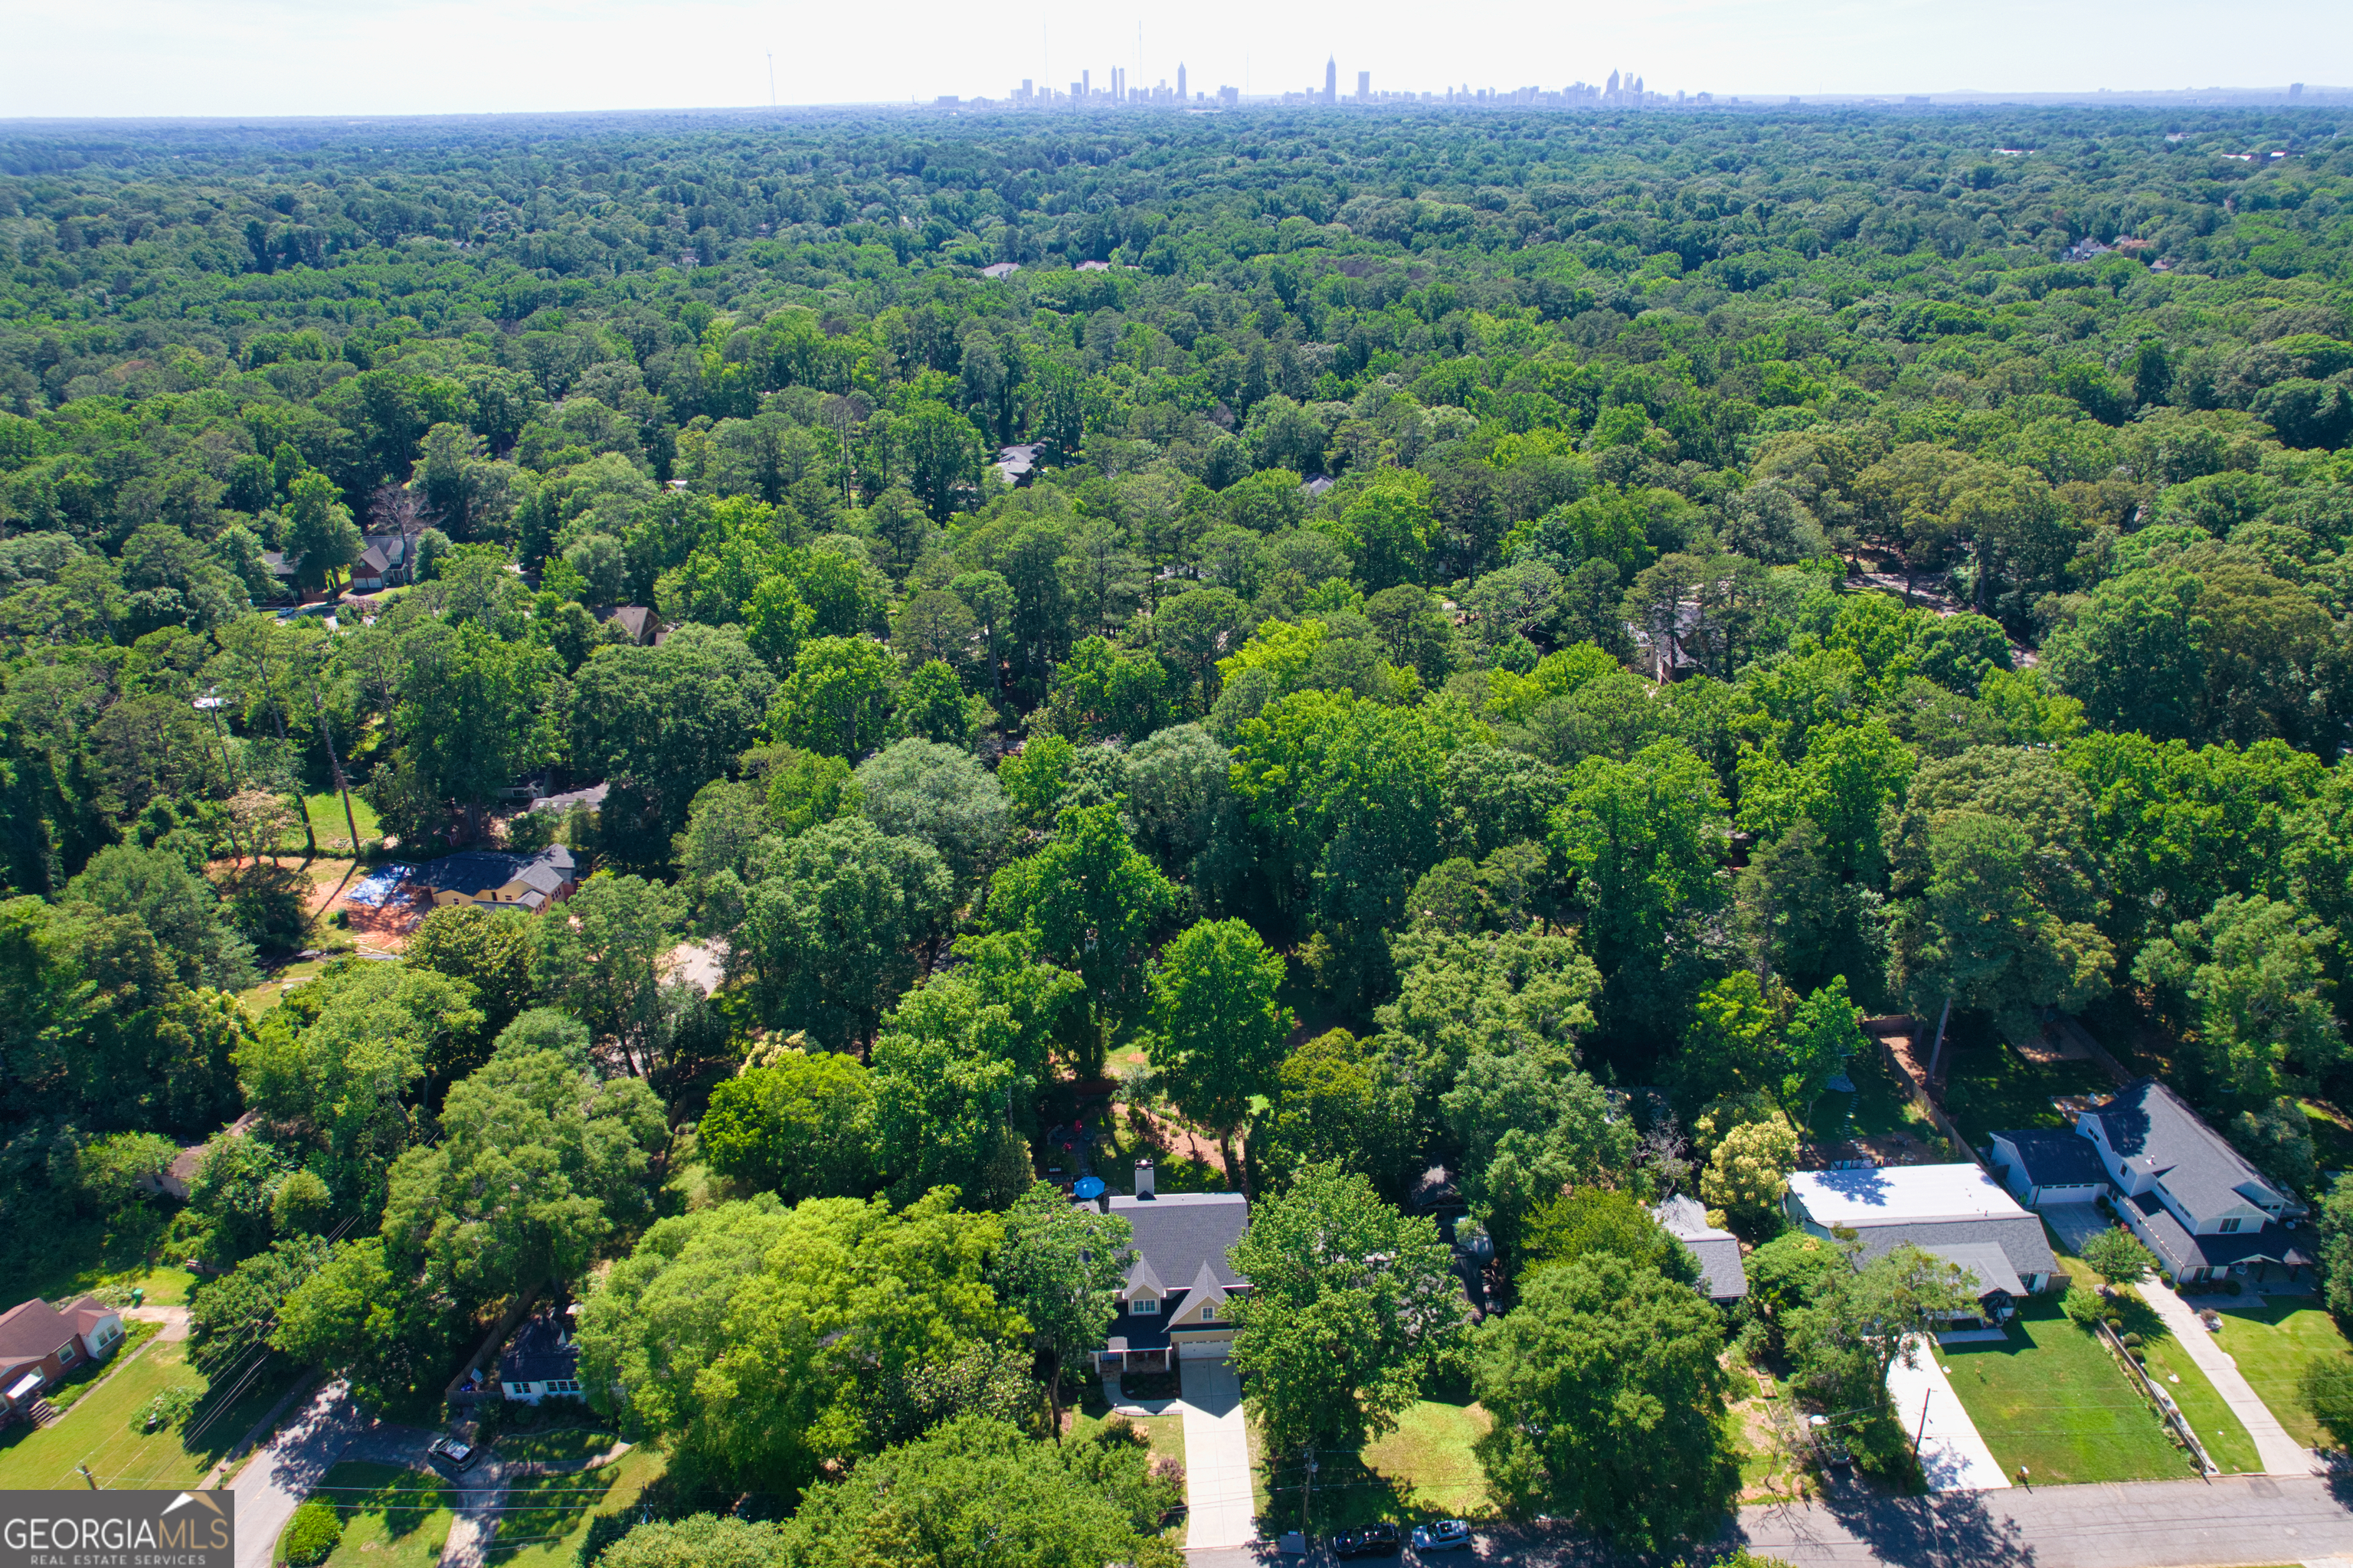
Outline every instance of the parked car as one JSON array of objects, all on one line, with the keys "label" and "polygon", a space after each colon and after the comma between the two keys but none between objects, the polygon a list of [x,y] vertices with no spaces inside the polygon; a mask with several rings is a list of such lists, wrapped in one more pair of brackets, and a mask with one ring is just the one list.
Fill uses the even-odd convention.
[{"label": "parked car", "polygon": [[1375,1556],[1398,1556],[1401,1552],[1402,1539],[1397,1525],[1389,1523],[1378,1523],[1357,1530],[1342,1532],[1332,1538],[1331,1550],[1335,1558],[1351,1558]]},{"label": "parked car", "polygon": [[428,1458],[438,1467],[454,1472],[464,1472],[480,1460],[483,1451],[480,1447],[447,1436],[435,1439],[428,1448]]},{"label": "parked car", "polygon": [[1472,1543],[1472,1535],[1468,1523],[1461,1520],[1441,1520],[1416,1526],[1411,1532],[1412,1545],[1418,1553],[1467,1550]]}]

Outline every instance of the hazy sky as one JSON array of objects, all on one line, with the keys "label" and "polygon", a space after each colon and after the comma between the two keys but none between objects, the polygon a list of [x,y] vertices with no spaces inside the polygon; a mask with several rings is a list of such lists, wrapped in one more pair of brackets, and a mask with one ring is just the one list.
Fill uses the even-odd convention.
[{"label": "hazy sky", "polygon": [[1744,94],[2087,90],[2353,82],[2353,7],[2339,0],[2274,0],[2255,16],[2206,0],[1945,3],[1924,0],[1662,0],[1600,7],[1511,0],[1480,6],[1366,0],[1343,6],[1195,0],[1143,13],[1103,5],[953,3],[789,5],[625,1],[438,0],[107,0],[100,5],[0,0],[0,116],[375,114],[758,104],[768,101],[770,50],[778,102],[814,103],[1002,94],[1025,76],[1064,86],[1085,67],[1103,86],[1113,65],[1127,66],[1136,86],[1173,78],[1181,59],[1196,90],[1229,83],[1261,93],[1319,85],[1325,54],[1337,54],[1345,91],[1366,69],[1380,90],[1545,86],[1638,71],[1653,90]]}]

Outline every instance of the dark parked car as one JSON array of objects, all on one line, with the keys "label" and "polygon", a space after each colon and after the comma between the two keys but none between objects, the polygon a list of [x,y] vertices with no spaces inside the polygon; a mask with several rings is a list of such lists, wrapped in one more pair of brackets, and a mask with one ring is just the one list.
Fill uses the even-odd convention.
[{"label": "dark parked car", "polygon": [[1401,1552],[1402,1538],[1397,1526],[1389,1523],[1378,1523],[1357,1530],[1339,1533],[1332,1539],[1331,1549],[1335,1558],[1351,1558],[1378,1556],[1397,1556]]}]

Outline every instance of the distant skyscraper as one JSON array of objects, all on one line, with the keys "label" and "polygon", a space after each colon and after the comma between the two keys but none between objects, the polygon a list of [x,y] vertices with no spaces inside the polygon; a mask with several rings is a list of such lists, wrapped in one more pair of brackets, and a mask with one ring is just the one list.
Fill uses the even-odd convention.
[{"label": "distant skyscraper", "polygon": [[1176,96],[1178,102],[1186,101],[1187,98],[1187,73],[1185,65],[1180,62],[1176,74]]},{"label": "distant skyscraper", "polygon": [[1620,90],[1620,75],[1618,71],[1613,69],[1609,78],[1605,89],[1605,94],[1614,97]]},{"label": "distant skyscraper", "polygon": [[1371,90],[1370,86],[1371,73],[1367,70],[1360,70],[1358,74],[1356,97],[1359,102],[1371,102]]},{"label": "distant skyscraper", "polygon": [[1328,58],[1323,100],[1325,104],[1336,104],[1336,58]]}]

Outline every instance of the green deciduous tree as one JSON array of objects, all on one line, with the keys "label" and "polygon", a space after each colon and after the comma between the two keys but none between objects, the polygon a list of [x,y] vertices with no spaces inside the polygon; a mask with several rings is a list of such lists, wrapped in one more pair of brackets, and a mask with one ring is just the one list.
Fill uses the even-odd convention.
[{"label": "green deciduous tree", "polygon": [[541,993],[555,1000],[586,1024],[598,1043],[612,1043],[632,1072],[643,1076],[663,1065],[666,1020],[664,967],[686,924],[685,896],[666,884],[600,871],[583,883],[563,907],[564,918],[541,920],[534,928],[533,980]]},{"label": "green deciduous tree", "polygon": [[1118,1313],[1117,1293],[1126,1275],[1132,1228],[1127,1220],[1071,1201],[1050,1182],[1033,1184],[1005,1213],[1006,1239],[995,1268],[999,1297],[1029,1323],[1039,1345],[1051,1354],[1054,1367],[1049,1383],[1051,1414],[1058,1442],[1063,1380],[1073,1368],[1085,1368],[1105,1342],[1109,1325]]},{"label": "green deciduous tree", "polygon": [[1392,1428],[1399,1414],[1419,1395],[1427,1374],[1460,1356],[1466,1343],[1467,1305],[1450,1269],[1449,1250],[1428,1218],[1404,1216],[1381,1201],[1369,1181],[1329,1164],[1304,1167],[1283,1192],[1261,1198],[1244,1237],[1232,1249],[1232,1266],[1252,1287],[1236,1304],[1235,1365],[1250,1382],[1247,1397],[1274,1456],[1305,1455],[1318,1448],[1356,1450]]},{"label": "green deciduous tree", "polygon": [[1718,1361],[1724,1335],[1719,1315],[1688,1283],[1641,1264],[1599,1252],[1542,1271],[1527,1281],[1519,1308],[1482,1326],[1474,1364],[1474,1388],[1495,1424],[1477,1446],[1492,1487],[1515,1512],[1540,1511],[1564,1516],[1630,1550],[1651,1552],[1715,1530],[1739,1489],[1738,1467],[1725,1427],[1726,1374]]},{"label": "green deciduous tree", "polygon": [[1158,1532],[1161,1513],[1175,1499],[1174,1484],[1150,1471],[1148,1444],[1127,1424],[1108,1425],[1082,1445],[1040,1444],[1003,1423],[968,1416],[860,1465],[849,1478],[818,1489],[785,1529],[778,1568],[820,1568],[834,1563],[889,1561],[917,1568],[982,1568],[1003,1561],[1045,1568],[1088,1568],[1116,1562],[1140,1568],[1179,1568],[1182,1554]]},{"label": "green deciduous tree", "polygon": [[1115,1032],[1134,1017],[1146,997],[1145,965],[1151,941],[1180,906],[1178,891],[1131,842],[1113,805],[1065,810],[1050,842],[1035,854],[1004,868],[994,878],[987,919],[995,931],[1023,933],[1039,957],[1075,972],[1085,984],[1091,1031],[1079,1067],[1083,1076],[1098,1073]]},{"label": "green deciduous tree", "polygon": [[1285,965],[1242,920],[1198,923],[1166,945],[1154,967],[1150,978],[1155,1065],[1168,1096],[1183,1115],[1216,1133],[1229,1179],[1241,1183],[1232,1151],[1232,1135],[1249,1115],[1252,1099],[1268,1092],[1295,1019],[1278,999],[1285,976]]},{"label": "green deciduous tree", "polygon": [[878,1182],[874,1091],[866,1067],[844,1054],[786,1052],[768,1065],[749,1068],[715,1086],[697,1130],[697,1146],[715,1172],[756,1190],[776,1191],[790,1202],[816,1196],[868,1196]]},{"label": "green deciduous tree", "polygon": [[805,645],[791,674],[777,694],[770,716],[770,728],[776,740],[854,761],[887,739],[897,674],[895,663],[879,642],[862,636],[820,637]]},{"label": "green deciduous tree", "polygon": [[383,1232],[396,1255],[421,1260],[469,1299],[489,1299],[583,1277],[607,1239],[651,1219],[650,1157],[667,1141],[667,1125],[660,1102],[640,1079],[600,1079],[589,1063],[587,1030],[543,1013],[527,1014],[503,1034],[487,1064],[451,1087],[440,1111],[441,1137],[432,1147],[407,1150],[392,1169]]},{"label": "green deciduous tree", "polygon": [[814,1478],[826,1457],[876,1452],[889,1430],[889,1393],[978,1348],[1004,1343],[1018,1321],[997,1301],[986,1271],[1003,1237],[997,1217],[959,1212],[947,1193],[931,1194],[896,1211],[882,1200],[813,1199],[787,1210],[772,1197],[723,1204],[658,1222],[583,1305],[581,1380],[592,1401],[635,1433],[664,1435],[681,1473],[793,1498]]},{"label": "green deciduous tree", "polygon": [[939,853],[920,838],[889,836],[862,818],[845,818],[813,828],[785,843],[748,894],[745,919],[730,949],[730,968],[753,975],[762,1006],[774,1021],[834,1047],[871,1044],[881,1014],[915,980],[918,947],[937,938],[953,906],[953,879]]},{"label": "green deciduous tree", "polygon": [[1407,1182],[1409,1163],[1420,1140],[1412,1092],[1398,1065],[1372,1040],[1358,1040],[1345,1029],[1334,1029],[1295,1046],[1275,1070],[1268,1111],[1253,1131],[1250,1155],[1261,1179],[1280,1187],[1306,1165],[1331,1162],[1367,1178],[1389,1199],[1401,1197]]}]

